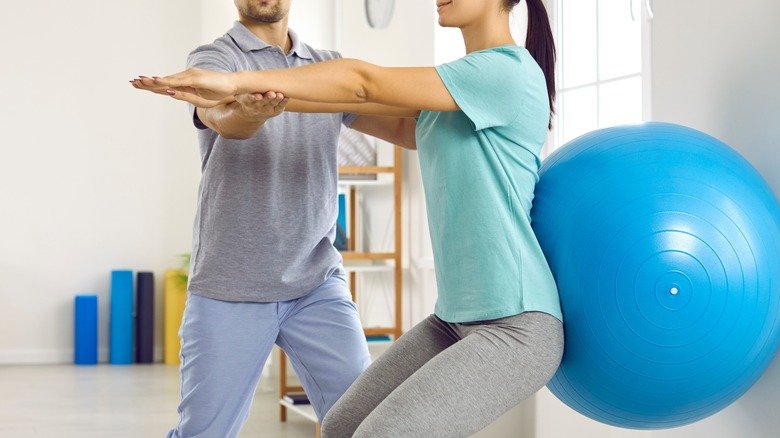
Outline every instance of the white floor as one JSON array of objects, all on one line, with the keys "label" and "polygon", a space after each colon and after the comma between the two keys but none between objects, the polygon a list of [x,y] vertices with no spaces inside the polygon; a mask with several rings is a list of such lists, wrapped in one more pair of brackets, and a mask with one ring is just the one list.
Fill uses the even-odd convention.
[{"label": "white floor", "polygon": [[[43,366],[0,366],[0,437],[17,438],[36,437],[79,438],[102,437],[163,437],[177,420],[176,408],[179,398],[178,366],[150,365],[78,367],[71,365]],[[256,395],[250,416],[240,437],[309,438],[316,436],[314,423],[290,412],[287,423],[278,422],[278,400],[274,391],[261,388]]]}]

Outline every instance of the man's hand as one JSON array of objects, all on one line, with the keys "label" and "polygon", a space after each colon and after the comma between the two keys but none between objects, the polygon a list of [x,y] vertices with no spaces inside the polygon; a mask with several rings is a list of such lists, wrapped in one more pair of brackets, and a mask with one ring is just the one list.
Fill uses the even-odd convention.
[{"label": "man's hand", "polygon": [[235,96],[236,104],[239,105],[239,114],[248,121],[257,122],[261,122],[281,114],[289,101],[289,98],[285,98],[282,93],[278,93],[270,91],[264,94],[243,94]]},{"label": "man's hand", "polygon": [[197,108],[196,110],[201,122],[224,137],[230,139],[247,139],[252,137],[268,119],[275,117],[282,113],[289,100],[280,93],[268,92],[263,94],[258,93],[237,95],[234,101],[208,108]]},{"label": "man's hand", "polygon": [[[178,93],[174,98],[188,97],[184,99],[178,99],[187,101],[198,107],[198,116],[204,124],[224,137],[232,139],[243,139],[250,138],[268,119],[277,116],[283,112],[289,100],[281,93],[269,91],[263,94],[261,93],[243,94],[235,96],[230,96],[219,101],[213,101],[191,94]],[[171,96],[169,87],[155,83],[154,78],[142,77],[131,81],[133,88],[149,91],[160,95]]]}]

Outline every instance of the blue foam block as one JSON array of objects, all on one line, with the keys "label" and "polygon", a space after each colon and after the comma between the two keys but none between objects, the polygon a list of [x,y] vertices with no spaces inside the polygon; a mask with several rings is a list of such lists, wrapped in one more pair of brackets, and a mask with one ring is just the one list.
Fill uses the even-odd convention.
[{"label": "blue foam block", "polygon": [[98,358],[98,297],[95,295],[79,295],[75,297],[74,328],[74,363],[78,365],[92,365],[97,364]]},{"label": "blue foam block", "polygon": [[110,331],[109,362],[113,364],[133,364],[133,308],[134,304],[133,291],[133,272],[129,270],[116,270],[111,273]]}]

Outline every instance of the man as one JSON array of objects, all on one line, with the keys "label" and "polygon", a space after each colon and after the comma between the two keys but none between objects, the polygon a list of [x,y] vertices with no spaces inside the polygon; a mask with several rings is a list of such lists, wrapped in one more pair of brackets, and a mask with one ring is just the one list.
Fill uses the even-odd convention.
[{"label": "man", "polygon": [[[241,95],[232,103],[205,109],[190,107],[199,138],[203,172],[195,222],[187,304],[182,326],[180,421],[167,437],[236,437],[248,415],[258,378],[275,342],[286,351],[320,419],[371,361],[360,321],[348,288],[340,255],[333,245],[337,207],[337,139],[341,124],[349,126],[358,117],[353,114],[307,114],[283,112],[287,100],[273,92],[261,96]],[[224,36],[191,52],[187,66],[220,71],[258,70],[298,66],[339,57],[339,53],[312,49],[287,28],[290,0],[235,0],[240,19]],[[362,116],[359,123],[363,132],[388,131],[396,129],[378,117]]]}]

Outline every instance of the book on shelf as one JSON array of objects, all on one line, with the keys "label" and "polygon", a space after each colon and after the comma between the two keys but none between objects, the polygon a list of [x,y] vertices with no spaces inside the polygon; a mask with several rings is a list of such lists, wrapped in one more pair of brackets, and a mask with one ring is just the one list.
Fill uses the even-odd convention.
[{"label": "book on shelf", "polygon": [[348,240],[346,216],[348,212],[346,206],[346,195],[343,193],[338,193],[338,209],[336,237],[334,243],[337,250],[342,251],[348,250],[349,242]]},{"label": "book on shelf", "polygon": [[[372,137],[351,129],[342,129],[339,136],[338,155],[338,165],[349,167],[370,167],[377,166],[377,145],[376,140]],[[353,174],[345,174],[343,173],[339,175],[339,180],[377,180],[377,174],[367,174],[363,173]]]},{"label": "book on shelf", "polygon": [[302,392],[296,392],[294,393],[288,393],[283,396],[283,400],[294,405],[305,405],[310,403],[306,394]]},{"label": "book on shelf", "polygon": [[384,342],[391,341],[391,340],[390,336],[384,335],[368,335],[370,336],[366,336],[367,343],[368,342]]}]

